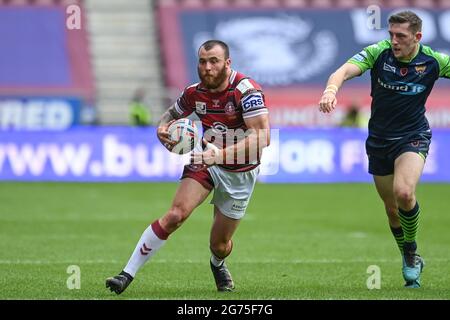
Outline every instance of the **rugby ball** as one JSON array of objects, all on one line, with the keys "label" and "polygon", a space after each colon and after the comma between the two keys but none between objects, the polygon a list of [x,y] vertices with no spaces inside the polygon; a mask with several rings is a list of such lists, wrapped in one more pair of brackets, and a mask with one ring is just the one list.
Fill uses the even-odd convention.
[{"label": "rugby ball", "polygon": [[192,120],[186,118],[182,118],[175,121],[169,126],[168,130],[169,136],[172,141],[178,141],[178,143],[172,148],[171,152],[178,154],[185,154],[193,150],[196,145],[197,145],[199,138],[197,126],[195,124]]}]

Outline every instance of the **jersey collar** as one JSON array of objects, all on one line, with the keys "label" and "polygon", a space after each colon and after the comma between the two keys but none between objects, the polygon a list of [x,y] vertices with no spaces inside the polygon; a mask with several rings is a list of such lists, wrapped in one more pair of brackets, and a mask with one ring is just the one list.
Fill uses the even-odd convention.
[{"label": "jersey collar", "polygon": [[419,45],[415,53],[411,59],[407,60],[399,60],[401,59],[397,60],[402,63],[409,63],[418,55],[422,48],[422,44],[419,44]]}]

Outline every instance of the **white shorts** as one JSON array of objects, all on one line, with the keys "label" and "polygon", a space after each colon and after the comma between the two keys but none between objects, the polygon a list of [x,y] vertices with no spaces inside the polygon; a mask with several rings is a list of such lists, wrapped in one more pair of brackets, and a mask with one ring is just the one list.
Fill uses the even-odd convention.
[{"label": "white shorts", "polygon": [[214,184],[214,192],[211,204],[217,206],[222,213],[228,217],[234,219],[240,219],[244,216],[250,199],[260,170],[259,167],[245,172],[234,172],[228,171],[218,166],[212,166],[207,169],[212,177]]}]

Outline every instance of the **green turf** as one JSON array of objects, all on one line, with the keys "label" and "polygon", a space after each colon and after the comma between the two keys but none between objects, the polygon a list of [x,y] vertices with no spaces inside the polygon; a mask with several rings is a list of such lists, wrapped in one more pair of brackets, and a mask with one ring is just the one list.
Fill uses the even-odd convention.
[{"label": "green turf", "polygon": [[[104,279],[119,272],[126,262],[143,230],[167,209],[177,184],[73,184],[51,183],[0,183],[0,299],[450,299],[450,278],[447,273],[450,257],[450,214],[450,184],[421,184],[417,191],[422,210],[419,231],[419,250],[427,263],[422,277],[423,287],[415,290],[403,289],[400,255],[389,229],[382,204],[371,184],[271,185],[258,184],[246,215],[234,238],[234,251],[227,261],[236,283],[236,292],[222,294],[216,293],[209,267],[209,231],[212,218],[211,205],[206,203],[197,210],[143,269],[126,292],[119,296],[105,290]],[[369,265],[378,265],[381,269],[381,290],[368,290],[366,284],[369,275],[366,271]],[[81,289],[68,290],[66,283],[69,275],[66,271],[71,264],[81,268]]]}]

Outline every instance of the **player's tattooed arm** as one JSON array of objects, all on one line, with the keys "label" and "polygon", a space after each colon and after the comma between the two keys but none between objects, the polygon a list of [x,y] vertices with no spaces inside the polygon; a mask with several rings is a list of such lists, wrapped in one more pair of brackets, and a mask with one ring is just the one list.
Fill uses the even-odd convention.
[{"label": "player's tattooed arm", "polygon": [[160,126],[168,124],[173,121],[181,118],[181,117],[178,113],[175,108],[175,104],[174,104],[165,111],[160,120],[159,125]]},{"label": "player's tattooed arm", "polygon": [[175,108],[175,105],[172,105],[172,106],[168,108],[161,118],[158,125],[157,134],[158,138],[163,145],[170,151],[173,147],[177,142],[178,141],[172,141],[169,136],[168,129],[168,128],[172,122],[182,117],[178,114],[178,113]]}]

